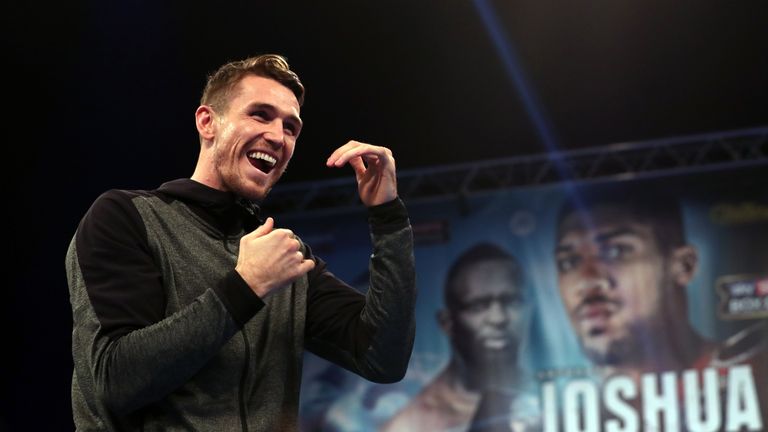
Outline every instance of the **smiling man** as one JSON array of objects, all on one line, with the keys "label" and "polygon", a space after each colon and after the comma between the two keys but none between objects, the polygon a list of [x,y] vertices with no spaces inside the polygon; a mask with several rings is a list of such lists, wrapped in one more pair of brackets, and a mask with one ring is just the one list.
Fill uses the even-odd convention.
[{"label": "smiling man", "polygon": [[415,278],[412,234],[405,207],[397,195],[395,161],[389,149],[352,140],[333,151],[325,163],[329,167],[351,166],[356,176],[360,199],[367,208],[374,251],[370,259],[370,286],[365,296],[334,276],[299,238],[272,218],[260,219],[258,206],[286,169],[301,131],[300,109],[304,94],[303,84],[280,55],[264,55],[226,64],[210,76],[195,116],[201,151],[192,177],[167,182],[155,190],[110,190],[98,198],[81,221],[68,250],[66,264],[73,315],[73,417],[78,430],[214,430],[273,431],[296,430],[303,349],[308,350],[375,382],[395,382],[404,376],[412,348],[414,333]]},{"label": "smiling man", "polygon": [[515,424],[513,406],[522,386],[521,373],[518,367],[518,353],[525,328],[527,310],[523,290],[522,272],[515,258],[494,244],[482,243],[469,248],[455,260],[447,274],[444,292],[445,307],[438,312],[438,322],[449,339],[451,346],[451,357],[446,367],[399,413],[384,427],[384,431],[401,432],[488,430],[521,430],[522,425]]}]

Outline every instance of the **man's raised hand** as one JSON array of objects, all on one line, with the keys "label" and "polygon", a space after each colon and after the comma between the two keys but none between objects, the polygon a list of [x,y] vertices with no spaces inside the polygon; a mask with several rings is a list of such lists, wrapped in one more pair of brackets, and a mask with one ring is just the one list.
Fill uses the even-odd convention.
[{"label": "man's raised hand", "polygon": [[397,191],[395,161],[391,151],[387,147],[376,146],[356,141],[350,141],[335,150],[328,159],[326,163],[327,167],[341,167],[348,163],[354,169],[358,186],[358,191],[362,202],[369,207],[391,201],[397,197]]}]

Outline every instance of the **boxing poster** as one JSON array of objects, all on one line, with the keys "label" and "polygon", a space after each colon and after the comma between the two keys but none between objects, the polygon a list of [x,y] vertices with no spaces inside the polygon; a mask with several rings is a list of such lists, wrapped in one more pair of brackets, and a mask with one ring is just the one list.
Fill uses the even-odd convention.
[{"label": "boxing poster", "polygon": [[[395,384],[372,384],[311,354],[306,354],[301,399],[302,431],[437,431],[501,430],[520,431],[768,431],[768,167],[759,167],[658,176],[646,179],[558,183],[419,202],[405,200],[414,231],[418,294],[415,345],[405,379]],[[336,275],[363,292],[367,291],[370,244],[365,209],[274,216],[297,233]]]}]

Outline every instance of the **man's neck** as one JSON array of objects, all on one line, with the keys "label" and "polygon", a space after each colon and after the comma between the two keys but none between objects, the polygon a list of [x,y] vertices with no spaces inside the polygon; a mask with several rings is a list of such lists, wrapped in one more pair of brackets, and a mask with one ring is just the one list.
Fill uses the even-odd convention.
[{"label": "man's neck", "polygon": [[447,369],[455,382],[454,386],[461,387],[462,391],[478,394],[487,389],[492,388],[499,390],[512,388],[518,384],[520,373],[515,363],[508,361],[502,361],[479,364],[470,363],[466,361],[458,355],[454,353]]}]

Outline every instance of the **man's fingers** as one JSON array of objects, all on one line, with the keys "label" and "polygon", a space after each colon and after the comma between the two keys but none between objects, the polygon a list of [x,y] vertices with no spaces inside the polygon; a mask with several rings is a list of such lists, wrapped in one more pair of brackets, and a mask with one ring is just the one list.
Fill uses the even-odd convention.
[{"label": "man's fingers", "polygon": [[312,270],[315,266],[315,261],[313,260],[304,259],[299,265],[299,269],[302,275],[307,273]]},{"label": "man's fingers", "polygon": [[378,161],[376,160],[386,163],[388,160],[387,148],[368,145],[362,145],[347,150],[338,156],[329,166],[342,167],[345,163],[350,162],[356,158],[364,158],[367,162]]},{"label": "man's fingers", "polygon": [[329,167],[336,166],[340,166],[344,164],[337,165],[341,156],[348,151],[353,148],[362,144],[356,141],[352,140],[338,148],[331,154],[327,160],[326,165]]},{"label": "man's fingers", "polygon": [[257,228],[251,233],[256,237],[260,237],[265,235],[271,232],[274,226],[274,221],[272,217],[268,217],[265,222]]},{"label": "man's fingers", "polygon": [[361,178],[360,177],[365,174],[366,168],[366,167],[362,159],[363,158],[358,157],[350,160],[349,163],[355,171],[357,178]]},{"label": "man's fingers", "polygon": [[330,167],[335,166],[339,168],[356,157],[364,157],[367,159],[377,159],[386,162],[391,158],[391,152],[388,148],[354,141],[350,141],[335,150],[327,160],[326,165]]}]

